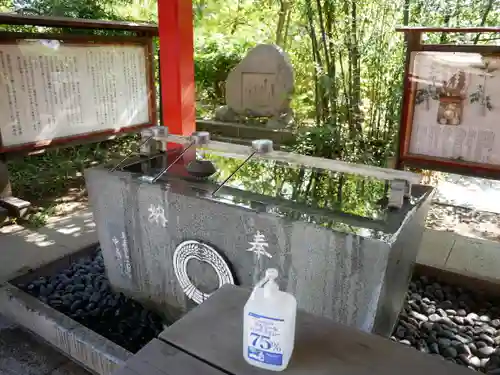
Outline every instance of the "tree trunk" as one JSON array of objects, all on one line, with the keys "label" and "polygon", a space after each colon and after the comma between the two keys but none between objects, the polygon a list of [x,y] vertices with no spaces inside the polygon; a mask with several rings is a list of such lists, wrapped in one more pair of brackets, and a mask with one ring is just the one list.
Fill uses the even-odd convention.
[{"label": "tree trunk", "polygon": [[233,23],[230,34],[233,35],[234,35],[236,31],[240,21],[239,20],[239,13],[241,9],[241,1],[239,0],[237,2],[237,7],[236,14],[234,18]]},{"label": "tree trunk", "polygon": [[284,44],[284,36],[285,24],[287,17],[287,16],[289,9],[289,4],[287,0],[280,0],[280,9],[278,14],[278,18],[276,34],[276,44],[281,47],[283,48]]},{"label": "tree trunk", "polygon": [[405,0],[404,4],[403,15],[403,25],[407,26],[409,24],[410,6],[410,0]]},{"label": "tree trunk", "polygon": [[[361,75],[359,57],[359,49],[357,37],[357,9],[356,0],[352,0],[351,5],[349,0],[344,0],[344,12],[346,19],[350,19],[346,34],[346,44],[348,55],[348,74],[347,85],[348,89],[346,93],[348,100],[348,111],[352,113],[349,117],[349,125],[351,140],[360,139],[360,147],[363,149],[362,119],[360,106],[361,102]],[[354,148],[352,151],[355,152]]]},{"label": "tree trunk", "polygon": [[353,106],[355,126],[356,130],[361,137],[361,141],[363,140],[362,127],[363,119],[361,109],[361,70],[359,48],[357,34],[358,33],[357,26],[357,9],[356,0],[352,1],[351,18],[351,51],[353,71],[353,93],[354,99]]},{"label": "tree trunk", "polygon": [[335,9],[333,1],[327,1],[324,7],[325,11],[326,25],[326,34],[328,42],[328,50],[331,57],[331,62],[328,68],[328,75],[331,79],[330,96],[330,109],[332,126],[335,126],[336,144],[340,144],[340,126],[337,126],[337,120],[338,116],[337,109],[337,93],[338,95],[336,76],[335,51],[333,29],[335,22]]},{"label": "tree trunk", "polygon": [[292,200],[296,200],[299,195],[300,191],[300,189],[302,186],[305,170],[304,168],[301,168],[299,173],[297,176],[296,182],[292,192]]},{"label": "tree trunk", "polygon": [[284,30],[283,45],[283,49],[286,50],[287,50],[289,34],[289,31],[292,13],[292,7],[289,7],[288,10],[286,18],[285,26]]},{"label": "tree trunk", "polygon": [[[486,7],[482,16],[481,22],[479,26],[483,27],[486,23],[488,15],[490,12],[492,8],[493,4],[493,0],[488,0],[487,6]],[[481,34],[479,32],[474,39],[474,44],[477,44],[479,40]]]},{"label": "tree trunk", "polygon": [[[311,0],[306,0],[306,10],[309,26],[309,30],[312,46],[313,54],[317,67],[323,67],[323,59],[321,55],[321,48],[319,43],[317,39],[315,25],[314,13],[312,7]],[[325,114],[328,107],[328,104],[323,87],[319,84],[320,76],[318,76],[318,72],[315,68],[315,81],[316,95],[315,99],[316,103],[316,108],[317,126],[325,122],[326,118]]]}]

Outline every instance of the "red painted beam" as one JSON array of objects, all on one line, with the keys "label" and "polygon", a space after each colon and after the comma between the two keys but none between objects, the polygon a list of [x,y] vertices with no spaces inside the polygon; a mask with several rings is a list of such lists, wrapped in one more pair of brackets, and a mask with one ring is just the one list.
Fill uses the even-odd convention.
[{"label": "red painted beam", "polygon": [[192,0],[158,0],[158,7],[160,54],[160,75],[162,91],[162,125],[167,126],[171,134],[182,135],[190,135],[195,129],[195,100],[193,30]]}]

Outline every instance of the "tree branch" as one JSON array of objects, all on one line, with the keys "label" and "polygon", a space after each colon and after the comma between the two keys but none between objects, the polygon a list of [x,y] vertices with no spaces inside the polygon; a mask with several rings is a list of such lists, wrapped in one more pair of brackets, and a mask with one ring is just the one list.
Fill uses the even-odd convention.
[{"label": "tree branch", "polygon": [[[488,3],[486,8],[483,14],[480,26],[484,26],[486,23],[489,12],[490,12],[493,5],[493,0],[488,0]],[[479,32],[474,39],[474,44],[477,44],[479,40],[481,34]]]}]

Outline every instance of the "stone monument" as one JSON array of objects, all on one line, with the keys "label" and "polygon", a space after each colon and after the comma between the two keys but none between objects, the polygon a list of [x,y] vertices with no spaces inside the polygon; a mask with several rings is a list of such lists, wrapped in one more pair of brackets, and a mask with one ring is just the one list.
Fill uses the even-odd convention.
[{"label": "stone monument", "polygon": [[290,107],[290,102],[294,87],[294,75],[292,67],[285,52],[275,45],[261,44],[252,49],[247,55],[229,74],[226,83],[226,106],[220,107],[216,112],[216,120],[230,122],[237,122],[246,117],[265,117],[269,118],[265,127],[278,129],[285,127],[287,123],[291,121],[292,115]]}]

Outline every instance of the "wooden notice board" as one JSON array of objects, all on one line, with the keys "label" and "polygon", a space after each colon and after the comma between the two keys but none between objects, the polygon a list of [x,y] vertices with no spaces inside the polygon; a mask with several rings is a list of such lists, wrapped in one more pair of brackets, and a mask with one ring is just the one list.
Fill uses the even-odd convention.
[{"label": "wooden notice board", "polygon": [[139,128],[156,124],[155,93],[153,78],[153,62],[152,41],[151,37],[118,37],[42,35],[24,35],[20,37],[18,33],[1,33],[0,38],[0,110],[2,114],[0,121],[0,152],[40,149],[55,143],[59,144],[100,135],[110,135],[135,130]]},{"label": "wooden notice board", "polygon": [[[399,166],[405,165],[470,175],[500,178],[500,46],[476,45],[435,45],[421,43],[423,32],[437,32],[441,29],[403,28],[407,35],[408,47],[404,88],[404,99],[400,135]],[[446,29],[442,32],[500,32],[500,28],[484,28],[478,30]]]}]

